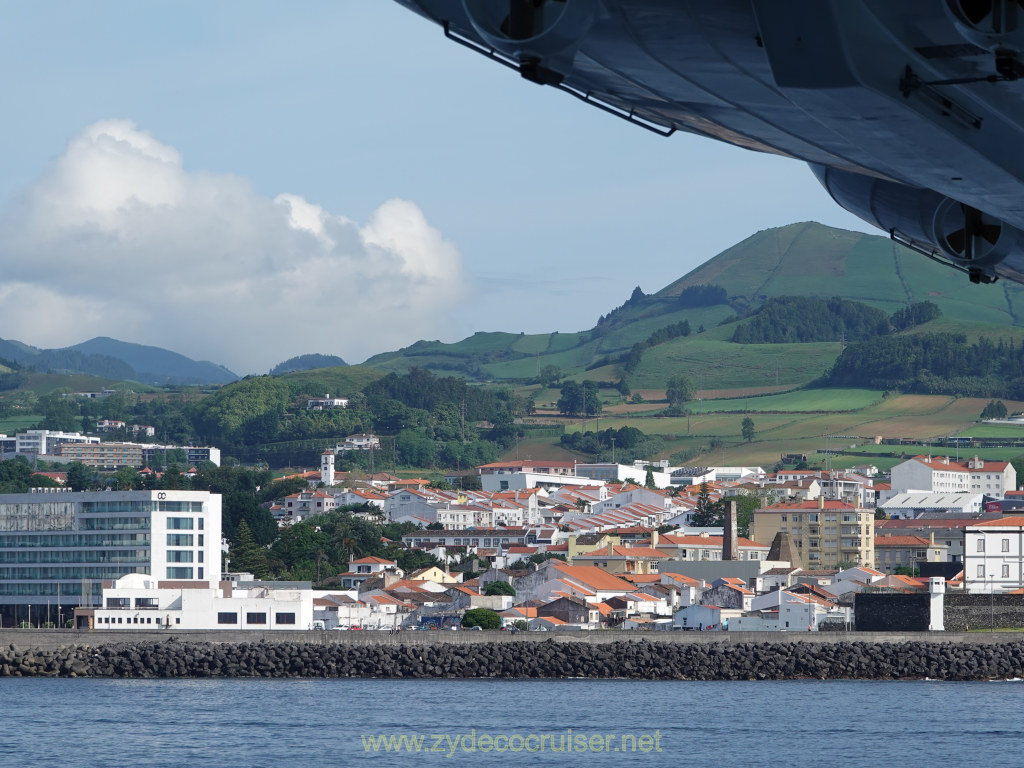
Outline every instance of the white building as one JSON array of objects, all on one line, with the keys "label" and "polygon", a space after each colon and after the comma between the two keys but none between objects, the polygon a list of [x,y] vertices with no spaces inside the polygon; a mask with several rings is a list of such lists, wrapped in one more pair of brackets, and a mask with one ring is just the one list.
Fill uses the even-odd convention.
[{"label": "white building", "polygon": [[991,497],[1002,498],[1007,490],[1016,490],[1016,471],[1011,463],[987,461],[975,457],[964,462],[954,460],[947,457],[935,457],[917,456],[891,468],[891,487],[894,494],[912,491],[924,491],[932,493],[980,493]]},{"label": "white building", "polygon": [[220,579],[221,496],[202,491],[115,491],[77,493],[65,489],[54,493],[0,494],[0,607],[32,605],[92,606],[98,602],[103,582],[134,573],[174,582],[216,583]]},{"label": "white building", "polygon": [[982,510],[983,493],[941,493],[910,492],[897,494],[877,506],[884,510],[890,519],[913,519],[919,517],[933,517],[947,512],[963,516],[978,514]]},{"label": "white building", "polygon": [[317,490],[310,490],[297,493],[285,497],[284,511],[286,516],[294,523],[301,522],[308,517],[328,512],[336,508],[336,496]]},{"label": "white building", "polygon": [[647,477],[647,466],[659,467],[651,472],[655,488],[668,488],[672,483],[672,476],[665,469],[661,462],[648,464],[639,460],[632,465],[626,465],[611,463],[577,464],[575,468],[575,475],[593,480],[609,482],[630,482],[640,485],[645,485]]},{"label": "white building", "polygon": [[362,450],[376,450],[380,448],[380,442],[379,438],[372,434],[354,434],[345,438],[344,442],[337,445],[335,451]]},{"label": "white building", "polygon": [[307,400],[307,409],[310,410],[320,411],[341,408],[347,408],[348,400],[345,398],[331,397],[330,394],[325,394],[323,398],[311,398]]},{"label": "white building", "polygon": [[313,626],[313,594],[310,582],[281,583],[273,582],[221,582],[215,586],[207,582],[166,581],[140,574],[130,574],[104,585],[101,607],[76,609],[76,627],[105,630],[173,629],[192,630],[308,630]]},{"label": "white building", "polygon": [[15,449],[16,453],[24,455],[54,455],[57,451],[57,446],[66,443],[78,443],[97,444],[101,442],[99,437],[84,435],[80,433],[69,433],[58,431],[38,429],[15,434],[16,445]]},{"label": "white building", "polygon": [[976,593],[1010,592],[1024,587],[1024,515],[982,522],[965,528],[964,553],[964,585],[967,592]]},{"label": "white building", "polygon": [[330,487],[334,485],[335,481],[335,455],[330,451],[324,451],[321,456],[321,481],[325,487]]},{"label": "white building", "polygon": [[480,475],[481,487],[486,492],[493,493],[505,491],[519,491],[537,488],[552,489],[566,487],[588,487],[594,484],[595,480],[591,478],[565,474],[532,472],[511,472],[509,473],[489,473]]}]

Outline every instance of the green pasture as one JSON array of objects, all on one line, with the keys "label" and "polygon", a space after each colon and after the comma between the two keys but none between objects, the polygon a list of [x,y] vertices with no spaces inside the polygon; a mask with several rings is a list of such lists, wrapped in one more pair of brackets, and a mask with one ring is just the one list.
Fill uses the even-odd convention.
[{"label": "green pasture", "polygon": [[26,414],[12,415],[0,418],[0,434],[13,435],[17,432],[24,431],[34,427],[41,419],[40,414]]},{"label": "green pasture", "polygon": [[[738,389],[779,385],[801,386],[819,377],[834,363],[840,351],[840,343],[778,344],[743,345],[713,338],[710,333],[672,341],[647,351],[640,370],[629,379],[632,389],[663,389],[669,377],[681,374],[691,376],[700,390],[723,389]],[[715,329],[717,335],[732,331],[731,327]]]},{"label": "green pasture", "polygon": [[957,436],[963,437],[984,438],[1024,438],[1024,424],[1016,425],[979,423],[964,430],[957,433]]}]

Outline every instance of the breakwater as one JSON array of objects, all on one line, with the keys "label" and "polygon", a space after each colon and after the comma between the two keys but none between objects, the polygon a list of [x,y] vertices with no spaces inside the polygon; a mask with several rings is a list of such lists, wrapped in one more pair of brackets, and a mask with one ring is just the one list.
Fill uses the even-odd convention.
[{"label": "breakwater", "polygon": [[693,644],[623,641],[596,645],[557,641],[422,645],[394,644],[363,645],[299,643],[192,643],[171,640],[98,646],[73,645],[56,648],[20,648],[12,644],[0,651],[0,677],[57,677],[174,678],[238,677],[497,678],[612,678],[660,680],[901,679],[980,680],[1024,677],[1024,641],[1000,643],[971,642],[697,643]]}]

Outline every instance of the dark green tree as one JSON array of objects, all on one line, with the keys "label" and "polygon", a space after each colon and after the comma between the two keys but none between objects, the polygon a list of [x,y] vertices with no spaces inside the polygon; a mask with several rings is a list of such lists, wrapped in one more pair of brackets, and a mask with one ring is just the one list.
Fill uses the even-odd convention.
[{"label": "dark green tree", "polygon": [[677,375],[670,378],[666,385],[666,398],[670,406],[678,406],[693,399],[696,393],[696,388],[693,381],[688,377],[684,375]]},{"label": "dark green tree", "polygon": [[236,545],[229,550],[230,568],[232,572],[243,572],[252,573],[258,580],[266,577],[268,572],[266,552],[257,544],[247,523],[243,521],[239,524],[236,536]]},{"label": "dark green tree", "polygon": [[494,581],[489,583],[488,583],[483,592],[486,596],[500,595],[507,596],[513,596],[517,593],[514,588],[510,583],[503,581]]},{"label": "dark green tree", "polygon": [[462,627],[468,627],[479,626],[483,629],[488,630],[496,630],[501,628],[501,618],[499,614],[492,610],[484,608],[468,609],[465,613],[462,620]]},{"label": "dark green tree", "polygon": [[752,441],[755,435],[755,423],[751,417],[747,416],[742,420],[741,427],[742,438],[748,442]]},{"label": "dark green tree", "polygon": [[986,419],[1002,419],[1006,418],[1008,412],[1004,403],[1000,400],[990,400],[981,413],[979,418]]},{"label": "dark green tree", "polygon": [[65,485],[75,491],[84,491],[92,486],[93,472],[84,464],[80,462],[71,462],[67,467],[67,471]]}]

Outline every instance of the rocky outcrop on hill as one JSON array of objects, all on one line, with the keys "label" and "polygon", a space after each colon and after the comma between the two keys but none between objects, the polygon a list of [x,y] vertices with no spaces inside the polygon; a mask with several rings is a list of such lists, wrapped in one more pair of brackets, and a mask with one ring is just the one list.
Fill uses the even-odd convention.
[{"label": "rocky outcrop on hill", "polygon": [[299,643],[185,643],[170,641],[113,645],[100,647],[70,646],[52,650],[8,648],[0,651],[0,677],[44,676],[142,678],[261,677],[471,678],[604,678],[686,680],[873,679],[908,679],[979,680],[1024,677],[1024,641],[1000,644],[941,643],[937,642],[809,644],[805,643],[674,644],[640,641],[592,645],[570,642],[514,642],[461,645],[326,645]]}]

